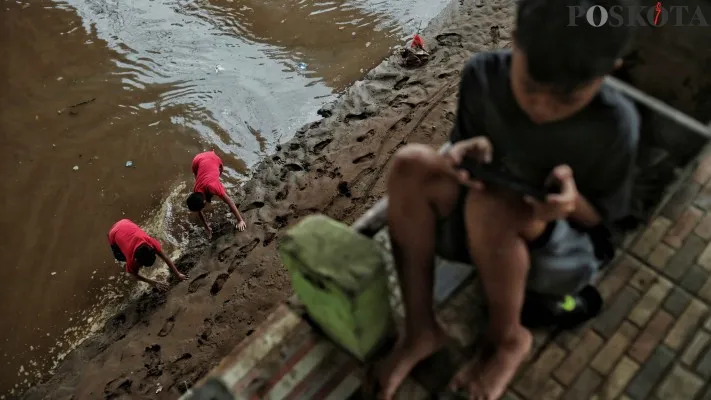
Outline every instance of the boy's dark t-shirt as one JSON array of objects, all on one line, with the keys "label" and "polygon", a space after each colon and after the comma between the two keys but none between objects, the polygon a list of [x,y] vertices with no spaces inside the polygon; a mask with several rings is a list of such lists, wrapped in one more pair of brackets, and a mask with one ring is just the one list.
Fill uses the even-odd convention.
[{"label": "boy's dark t-shirt", "polygon": [[567,163],[572,169],[579,192],[592,204],[608,223],[628,215],[631,198],[632,174],[635,162],[639,132],[639,117],[631,101],[605,84],[590,104],[580,111],[567,119],[543,124],[534,124],[518,104],[513,95],[510,84],[510,68],[511,54],[508,50],[475,54],[464,68],[461,81],[457,116],[451,136],[451,143],[478,136],[485,136],[491,141],[493,148],[493,161],[513,174],[535,185],[542,185],[554,167]]}]

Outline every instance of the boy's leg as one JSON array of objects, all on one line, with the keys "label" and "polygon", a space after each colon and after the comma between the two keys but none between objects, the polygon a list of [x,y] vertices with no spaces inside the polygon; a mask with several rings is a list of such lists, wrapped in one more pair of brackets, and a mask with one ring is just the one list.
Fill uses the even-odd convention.
[{"label": "boy's leg", "polygon": [[478,366],[475,359],[457,374],[453,382],[455,386],[467,387],[471,398],[492,400],[497,399],[502,395],[520,365],[530,350],[532,339],[530,332],[521,325],[520,318],[530,261],[527,243],[537,239],[545,230],[546,222],[532,220],[530,208],[522,200],[519,195],[501,190],[487,190],[479,192],[472,191],[468,194],[465,209],[465,217],[470,253],[480,275],[488,304],[490,320],[486,338],[494,352]]},{"label": "boy's leg", "polygon": [[438,217],[450,214],[457,203],[460,187],[458,182],[448,173],[444,159],[435,150],[423,145],[410,145],[403,148],[395,155],[388,181],[388,224],[395,262],[401,285],[405,311],[405,331],[392,353],[377,367],[378,377],[381,386],[380,399],[391,399],[402,382],[417,363],[439,349],[443,343],[446,336],[436,322],[433,307],[434,265],[436,230]]}]

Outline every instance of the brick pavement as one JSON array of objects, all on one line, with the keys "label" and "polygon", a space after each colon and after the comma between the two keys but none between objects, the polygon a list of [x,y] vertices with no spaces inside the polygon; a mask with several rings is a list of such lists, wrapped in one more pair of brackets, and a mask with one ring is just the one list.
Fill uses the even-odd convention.
[{"label": "brick pavement", "polygon": [[[566,332],[545,345],[546,333],[536,333],[536,349],[538,353],[524,365],[506,396],[505,400],[583,400],[587,399],[662,400],[711,400],[711,237],[711,156],[707,156],[681,185],[658,214],[641,232],[631,235],[599,283],[599,288],[607,304],[604,313],[577,332]],[[480,298],[473,284],[454,295],[440,313],[440,317],[451,333],[462,345],[472,345],[475,337],[473,320],[461,321],[463,309],[471,310],[473,300]]]}]

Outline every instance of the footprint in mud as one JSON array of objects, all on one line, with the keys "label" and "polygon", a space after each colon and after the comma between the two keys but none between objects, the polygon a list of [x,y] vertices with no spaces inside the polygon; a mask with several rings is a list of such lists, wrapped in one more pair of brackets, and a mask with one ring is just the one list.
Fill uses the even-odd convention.
[{"label": "footprint in mud", "polygon": [[163,337],[167,336],[171,332],[174,327],[175,323],[175,315],[168,318],[161,329],[158,334],[159,337]]},{"label": "footprint in mud", "polygon": [[495,47],[497,46],[499,42],[501,37],[500,30],[499,26],[495,25],[490,28],[490,34],[491,44]]},{"label": "footprint in mud", "polygon": [[276,233],[274,232],[266,232],[264,236],[263,245],[263,247],[267,247],[275,238],[276,237]]},{"label": "footprint in mud", "polygon": [[300,171],[304,170],[303,169],[303,167],[298,164],[294,163],[289,163],[284,166],[284,169],[291,172]]},{"label": "footprint in mud", "polygon": [[260,238],[255,238],[249,243],[241,247],[240,247],[239,251],[243,253],[247,253],[254,249],[260,242]]},{"label": "footprint in mud", "polygon": [[437,42],[440,46],[457,47],[462,47],[462,35],[455,33],[446,33],[435,36]]},{"label": "footprint in mud", "polygon": [[281,191],[277,193],[276,197],[275,197],[277,201],[281,201],[287,198],[289,193],[288,186]]},{"label": "footprint in mud", "polygon": [[144,366],[148,371],[146,376],[158,376],[162,375],[163,366],[160,358],[160,354],[161,346],[157,344],[154,344],[145,348],[144,355]]},{"label": "footprint in mud", "polygon": [[209,273],[206,272],[199,275],[191,281],[188,287],[188,293],[193,293],[197,291],[198,289],[204,285],[204,281],[207,276]]},{"label": "footprint in mud", "polygon": [[210,294],[214,296],[218,294],[222,289],[225,283],[229,277],[230,275],[227,273],[221,273],[221,274],[217,276],[210,289]]},{"label": "footprint in mud", "polygon": [[373,153],[369,153],[362,156],[356,158],[352,161],[354,165],[355,164],[358,164],[364,162],[373,160],[375,158],[375,154]]},{"label": "footprint in mud", "polygon": [[244,212],[251,211],[251,210],[258,209],[264,207],[265,203],[260,201],[256,201],[247,205],[241,209],[243,213]]},{"label": "footprint in mud", "polygon": [[375,113],[366,111],[366,112],[359,113],[355,114],[356,113],[350,113],[345,116],[344,121],[347,125],[351,120],[364,120],[374,115],[374,114]]},{"label": "footprint in mud", "polygon": [[410,78],[406,76],[402,78],[396,82],[393,88],[395,90],[401,90],[409,80]]},{"label": "footprint in mud", "polygon": [[288,215],[283,215],[285,216],[277,216],[275,217],[273,227],[278,230],[287,226],[289,217]]},{"label": "footprint in mud", "polygon": [[365,134],[357,137],[356,140],[358,142],[362,142],[370,136],[374,135],[376,130],[372,129]]},{"label": "footprint in mud", "polygon": [[204,327],[198,338],[198,343],[199,345],[203,345],[209,342],[209,339],[212,333],[212,328],[214,324],[214,323],[210,318],[206,318],[205,320],[204,318]]},{"label": "footprint in mud", "polygon": [[346,197],[351,197],[352,195],[351,191],[349,187],[348,182],[343,181],[338,184],[337,189],[339,193],[340,194]]},{"label": "footprint in mud", "polygon": [[313,151],[315,154],[319,154],[322,150],[332,142],[332,139],[327,139],[318,143],[314,146]]},{"label": "footprint in mud", "polygon": [[106,384],[104,390],[105,398],[110,400],[122,398],[126,395],[131,394],[132,380],[121,377],[120,378],[113,380]]},{"label": "footprint in mud", "polygon": [[224,249],[218,253],[217,258],[219,262],[224,262],[228,259],[231,258],[235,251],[234,247],[231,246]]}]

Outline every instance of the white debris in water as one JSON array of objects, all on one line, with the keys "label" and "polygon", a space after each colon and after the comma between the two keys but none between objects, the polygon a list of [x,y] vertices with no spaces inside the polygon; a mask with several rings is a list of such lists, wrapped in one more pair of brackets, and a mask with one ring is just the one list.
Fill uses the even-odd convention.
[{"label": "white debris in water", "polygon": [[367,47],[365,48],[370,47],[371,43],[372,42],[366,42],[365,47]]},{"label": "white debris in water", "polygon": [[155,126],[161,123],[159,122],[161,121],[157,121],[148,125],[150,127]]},{"label": "white debris in water", "polygon": [[287,19],[282,19],[284,20],[281,20],[282,25],[286,20]]},{"label": "white debris in water", "polygon": [[224,66],[223,68],[222,66],[218,64],[218,65],[215,66],[215,72],[218,73],[219,73],[219,72],[224,70]]},{"label": "white debris in water", "polygon": [[157,388],[155,394],[156,392],[156,394],[161,392],[163,388],[162,387],[160,383],[157,383]]},{"label": "white debris in water", "polygon": [[129,160],[130,161],[126,161],[125,166],[126,167],[131,167],[133,166],[133,162]]},{"label": "white debris in water", "polygon": [[64,78],[60,76],[60,77],[57,78],[57,81],[60,81],[64,79]]},{"label": "white debris in water", "polygon": [[79,170],[79,166],[75,165],[74,167],[73,165],[73,170],[75,171]]},{"label": "white debris in water", "polygon": [[56,275],[56,272],[51,272],[52,277],[53,276]]},{"label": "white debris in water", "polygon": [[352,32],[352,36],[355,36],[356,34],[356,32]]}]

